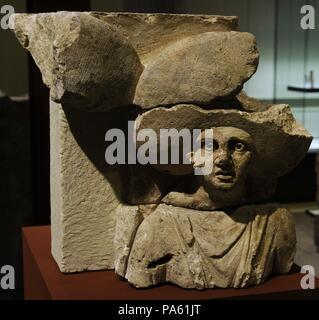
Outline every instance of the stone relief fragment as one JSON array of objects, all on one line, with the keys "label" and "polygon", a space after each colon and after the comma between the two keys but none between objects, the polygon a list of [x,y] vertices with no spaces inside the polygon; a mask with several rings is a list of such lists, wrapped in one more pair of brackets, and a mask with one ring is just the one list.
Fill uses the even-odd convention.
[{"label": "stone relief fragment", "polygon": [[[255,37],[251,34],[237,31],[238,19],[233,17],[194,15],[59,12],[36,14],[16,14],[12,22],[18,40],[32,55],[42,74],[44,83],[50,88],[51,158],[51,211],[52,253],[62,273],[114,268],[116,273],[138,288],[144,288],[167,282],[189,289],[244,287],[261,284],[271,274],[289,272],[294,260],[296,241],[293,217],[285,208],[267,202],[276,189],[277,179],[293,170],[307,153],[312,137],[295,120],[288,105],[269,105],[247,96],[242,90],[244,83],[251,78],[257,69],[259,56]],[[126,129],[128,121],[134,121],[136,134],[145,129],[151,129],[157,138],[151,145],[157,150],[156,155],[160,160],[163,150],[159,139],[163,129],[176,131],[169,143],[169,151],[178,150],[187,163],[106,164],[104,160],[106,130],[113,128],[123,129],[128,137],[133,134]],[[192,141],[200,146],[197,150],[184,150],[182,141],[177,134],[183,129],[190,129]],[[198,156],[203,152],[211,170],[207,174],[197,175],[196,170],[204,166]],[[144,143],[137,140],[133,150],[138,150]]]}]

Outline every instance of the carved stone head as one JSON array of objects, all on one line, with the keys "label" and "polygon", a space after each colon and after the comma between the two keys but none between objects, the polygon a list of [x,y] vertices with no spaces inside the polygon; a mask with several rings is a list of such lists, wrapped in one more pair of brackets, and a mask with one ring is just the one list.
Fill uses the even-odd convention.
[{"label": "carved stone head", "polygon": [[[254,146],[253,145],[253,140],[249,133],[234,127],[217,127],[212,130],[207,131],[199,136],[201,149],[196,152],[200,152],[204,149],[208,158],[206,161],[211,161],[212,165],[211,173],[202,177],[207,190],[213,192],[219,190],[233,190],[238,188],[243,189],[246,181],[249,168],[253,155]],[[196,159],[196,155],[193,159],[194,166],[197,166]]]},{"label": "carved stone head", "polygon": [[[205,110],[197,106],[189,105],[179,105],[171,108],[157,108],[140,115],[137,121],[137,131],[146,128],[151,128],[157,133],[163,128],[175,128],[179,131],[184,128],[202,130],[202,134],[198,136],[200,149],[194,149],[190,155],[190,165],[183,168],[184,178],[178,178],[179,182],[166,194],[159,194],[158,199],[167,204],[184,207],[203,210],[210,210],[238,205],[268,199],[275,191],[277,179],[293,169],[300,161],[308,148],[312,137],[306,138],[307,142],[299,137],[307,135],[306,131],[295,121],[288,106],[282,105],[275,105],[262,112],[244,112],[236,110]],[[162,168],[160,164],[154,168],[164,173],[168,176],[180,175],[181,165],[172,164]],[[195,168],[206,166],[208,161],[212,170],[207,174],[194,176]],[[171,145],[171,149],[176,149],[178,145]],[[139,203],[152,203],[144,201]],[[277,159],[289,159],[283,161]]]}]

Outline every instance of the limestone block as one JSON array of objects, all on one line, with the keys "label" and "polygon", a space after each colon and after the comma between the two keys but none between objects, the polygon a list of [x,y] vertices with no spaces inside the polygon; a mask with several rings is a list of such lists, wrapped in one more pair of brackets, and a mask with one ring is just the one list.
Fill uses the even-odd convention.
[{"label": "limestone block", "polygon": [[[262,283],[271,273],[285,273],[289,271],[292,265],[296,248],[296,238],[293,217],[286,209],[277,207],[269,204],[244,206],[231,212],[219,211],[206,211],[200,212],[193,210],[164,205],[160,205],[147,217],[142,221],[136,233],[136,225],[134,225],[134,236],[129,238],[127,234],[119,233],[117,237],[122,240],[127,249],[125,257],[127,266],[125,276],[129,282],[138,287],[146,287],[166,282],[171,282],[185,288],[192,288],[201,289],[219,287],[223,288],[232,287],[245,287]],[[138,206],[126,207],[126,219],[117,219],[117,230],[124,229],[128,222],[130,216],[137,216]]]},{"label": "limestone block", "polygon": [[135,210],[132,210],[132,207],[123,205],[117,206],[116,215],[116,229],[114,239],[115,268],[117,274],[124,277],[126,272],[128,258],[131,250],[131,246],[134,240],[135,235],[138,228],[143,219],[143,216],[138,207],[134,207]]},{"label": "limestone block", "polygon": [[235,104],[236,102],[240,104],[235,108],[237,109],[248,112],[256,112],[265,111],[271,107],[272,105],[268,103],[263,102],[254,98],[247,96],[247,94],[243,91],[236,96],[234,103]]},{"label": "limestone block", "polygon": [[255,73],[258,62],[258,53],[254,36],[248,33],[238,32],[207,32],[202,34],[181,39],[168,46],[152,57],[152,59],[146,66],[138,83],[135,96],[134,103],[145,108],[152,108],[158,106],[172,105],[180,103],[193,103],[201,105],[207,105],[216,98],[234,96],[241,90],[244,83]]},{"label": "limestone block", "polygon": [[62,272],[75,272],[87,270],[95,270],[113,268],[114,261],[113,242],[115,223],[115,211],[120,202],[120,174],[116,169],[106,165],[104,161],[104,144],[103,137],[107,128],[109,118],[94,113],[88,114],[75,110],[66,110],[59,104],[51,102],[50,110],[51,170],[51,215],[52,253]]},{"label": "limestone block", "polygon": [[165,47],[183,38],[196,35],[207,32],[220,31],[236,31],[238,27],[238,18],[234,16],[202,15],[178,14],[159,14],[137,13],[116,13],[92,12],[91,15],[110,25],[129,40],[137,52],[143,64],[147,65],[155,53],[160,51]]},{"label": "limestone block", "polygon": [[237,32],[237,17],[191,15],[151,14],[96,13],[58,12],[38,14],[16,14],[12,20],[15,32],[21,44],[29,50],[42,73],[44,82],[50,89],[52,100],[65,106],[96,111],[134,104],[147,108],[178,103],[197,103],[205,105],[216,98],[233,96],[240,91],[244,82],[248,80],[256,70],[258,62],[258,53],[254,36],[250,34]]},{"label": "limestone block", "polygon": [[42,73],[44,83],[50,88],[51,99],[59,103],[71,105],[76,108],[95,110],[105,110],[125,105],[130,104],[134,96],[136,85],[143,68],[135,50],[123,35],[115,31],[112,27],[87,13],[76,13],[58,12],[60,13],[29,15],[23,14],[15,15],[14,26],[17,37],[22,45],[29,50]]}]

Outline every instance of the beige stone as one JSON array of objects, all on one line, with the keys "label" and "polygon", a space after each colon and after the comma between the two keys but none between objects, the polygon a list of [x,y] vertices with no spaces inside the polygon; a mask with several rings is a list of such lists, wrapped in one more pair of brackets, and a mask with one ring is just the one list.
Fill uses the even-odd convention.
[{"label": "beige stone", "polygon": [[50,121],[51,131],[50,135],[51,171],[51,217],[52,253],[62,272],[77,272],[87,270],[96,270],[113,268],[114,262],[113,241],[115,226],[115,217],[114,213],[120,202],[120,173],[116,169],[106,165],[103,157],[105,148],[103,139],[99,140],[107,128],[107,121],[98,113],[87,114],[76,110],[65,110],[61,105],[51,102],[50,111]]},{"label": "beige stone", "polygon": [[[243,84],[256,70],[258,55],[254,37],[250,34],[231,31],[237,29],[237,17],[193,15],[100,13],[57,12],[59,13],[25,14],[14,14],[13,26],[20,43],[29,50],[42,73],[44,83],[49,87],[53,101],[77,108],[92,110],[106,110],[134,103],[145,108],[151,108],[159,105],[194,101],[205,104],[214,98],[232,95],[240,91]],[[227,77],[219,77],[225,72],[229,73]],[[193,62],[197,60],[196,69]],[[236,55],[232,54],[235,49]]]},{"label": "beige stone", "polygon": [[[206,110],[190,105],[180,105],[169,109],[157,108],[143,114],[136,121],[136,129],[151,128],[159,135],[160,128],[214,129],[205,135],[201,134],[197,137],[201,147],[190,155],[192,169],[202,166],[205,160],[212,164],[210,173],[198,176],[186,175],[183,184],[160,200],[165,203],[153,208],[138,226],[134,223],[134,235],[130,237],[124,232],[117,232],[117,243],[122,243],[126,250],[119,261],[116,271],[136,287],[143,288],[166,282],[170,282],[189,289],[226,288],[230,287],[239,288],[260,284],[272,273],[287,273],[293,264],[296,247],[296,240],[293,217],[286,209],[268,204],[240,206],[244,204],[267,199],[275,189],[275,180],[296,166],[308,149],[312,138],[294,119],[287,105],[275,105],[261,112],[246,112],[235,110]],[[119,213],[117,221],[117,230],[128,230],[129,218],[138,215],[139,207],[125,207],[126,212],[125,217]],[[203,160],[195,155],[204,149],[208,152]],[[278,161],[286,156],[290,157],[288,163]]]},{"label": "beige stone", "polygon": [[[216,127],[235,127],[248,132],[253,138],[256,145],[256,158],[252,166],[251,171],[254,176],[261,178],[277,178],[288,173],[300,162],[306,153],[312,140],[311,136],[294,118],[288,105],[274,105],[265,111],[259,112],[245,112],[233,109],[229,110],[224,109],[210,110],[203,109],[197,106],[184,104],[175,106],[171,108],[156,108],[146,112],[139,116],[136,121],[136,125],[137,131],[147,128],[153,129],[160,137],[160,129],[176,129],[179,131],[185,128],[192,129],[210,129]],[[178,165],[172,164],[169,173],[174,174],[175,169],[178,173]],[[185,174],[194,172],[191,164],[187,172],[185,169]],[[158,165],[154,168],[161,170],[161,166]],[[169,170],[166,165],[163,170]],[[177,146],[171,145],[171,149]],[[286,159],[283,161],[278,159]]]},{"label": "beige stone", "polygon": [[[246,96],[242,90],[243,84],[255,73],[258,62],[258,52],[254,36],[248,33],[237,32],[237,17],[193,15],[58,12],[32,15],[16,14],[12,21],[17,38],[30,52],[41,71],[45,84],[50,88],[51,194],[52,253],[62,272],[73,272],[112,268],[136,287],[147,287],[169,281],[184,288],[246,287],[262,283],[272,273],[287,273],[293,263],[296,241],[292,216],[287,210],[271,204],[250,205],[258,201],[266,201],[275,189],[277,179],[295,168],[307,152],[312,139],[308,132],[297,123],[287,105],[268,105]],[[204,164],[196,157],[198,149],[188,153],[189,163],[173,165],[106,165],[104,156],[106,148],[105,133],[112,128],[125,129],[129,119],[133,119],[138,132],[145,128],[152,129],[159,135],[160,129],[213,129],[214,133],[206,143],[199,134],[200,150],[209,151],[205,159],[213,165],[210,173],[198,177],[193,173]],[[172,150],[180,146],[177,141],[170,146]]]},{"label": "beige stone", "polygon": [[51,100],[64,104],[68,104],[75,108],[94,110],[106,110],[121,106],[130,104],[133,99],[137,82],[143,69],[136,51],[125,37],[109,25],[93,17],[87,13],[76,13],[58,12],[60,13],[29,15],[21,14],[15,15],[14,22],[15,32],[21,44],[29,50],[42,73],[44,83],[50,88]]},{"label": "beige stone", "polygon": [[238,18],[234,16],[202,15],[176,14],[159,14],[137,13],[116,13],[92,12],[91,15],[110,25],[129,40],[139,55],[143,65],[147,65],[154,55],[167,46],[183,38],[192,36],[207,32],[220,31],[236,31],[238,27]]},{"label": "beige stone", "polygon": [[158,54],[153,56],[151,60],[145,67],[137,86],[134,103],[145,108],[153,108],[159,106],[172,105],[180,103],[193,103],[201,105],[209,105],[213,99],[224,97],[234,96],[241,90],[244,83],[255,73],[258,62],[258,53],[254,36],[248,33],[236,32],[207,32],[202,34],[181,39],[162,49]]},{"label": "beige stone", "polygon": [[[278,208],[272,204],[243,206],[233,211],[200,211],[164,205],[160,205],[147,217],[141,223],[136,233],[136,224],[134,228],[135,237],[129,238],[126,233],[122,237],[120,233],[116,236],[126,241],[126,260],[127,268],[124,273],[129,282],[138,287],[146,287],[166,282],[170,282],[185,288],[193,288],[200,289],[220,287],[222,288],[233,287],[237,288],[260,284],[272,273],[285,273],[289,271],[293,263],[296,241],[293,219],[292,215],[284,208]],[[127,207],[125,218],[116,222],[118,230],[127,224],[131,216],[137,216],[138,207]]]},{"label": "beige stone", "polygon": [[114,239],[115,268],[117,274],[124,277],[126,272],[127,267],[127,263],[131,249],[131,246],[133,242],[138,228],[143,219],[143,216],[139,210],[138,207],[134,207],[135,210],[132,210],[132,207],[123,205],[119,205],[116,211],[116,219],[117,221],[115,234]]},{"label": "beige stone", "polygon": [[238,109],[242,111],[251,112],[259,112],[268,110],[272,105],[268,103],[263,102],[254,98],[247,96],[247,94],[243,91],[236,96],[236,101],[235,99],[234,104],[239,103],[238,107],[235,109]]}]

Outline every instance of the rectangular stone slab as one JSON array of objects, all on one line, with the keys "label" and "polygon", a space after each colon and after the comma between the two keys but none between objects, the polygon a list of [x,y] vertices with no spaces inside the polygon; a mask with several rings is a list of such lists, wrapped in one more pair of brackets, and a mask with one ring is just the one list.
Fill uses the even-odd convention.
[{"label": "rectangular stone slab", "polygon": [[[251,34],[236,32],[238,19],[234,17],[195,15],[153,14],[58,12],[54,13],[26,14],[15,14],[12,19],[12,26],[21,45],[30,52],[41,72],[44,83],[50,88],[51,99],[57,103],[68,104],[76,108],[94,111],[109,110],[131,104],[139,105],[144,108],[152,108],[158,105],[197,101],[206,104],[217,97],[233,95],[241,90],[243,84],[255,71],[258,60],[258,54],[255,44],[255,39]],[[227,77],[215,76],[220,72],[224,72],[223,65],[227,66]],[[199,90],[191,89],[193,84],[188,82],[197,82],[200,77]],[[238,61],[232,57],[233,48],[238,46],[234,56],[241,57]],[[199,60],[194,69],[190,62],[195,59]],[[149,91],[154,91],[154,82],[157,94],[149,96]],[[170,59],[163,60],[162,54]],[[161,96],[169,96],[162,101]],[[166,84],[165,73],[169,80]],[[189,73],[194,74],[189,80]],[[181,50],[189,53],[185,55]],[[170,70],[173,64],[175,69]]]},{"label": "rectangular stone slab", "polygon": [[[61,104],[51,102],[50,108],[51,170],[51,213],[52,235],[52,254],[62,272],[77,272],[87,270],[96,270],[113,268],[113,240],[115,224],[114,212],[119,204],[118,198],[109,180],[118,179],[117,173],[105,165],[103,170],[98,170],[91,159],[98,156],[100,163],[103,161],[104,149],[99,143],[86,153],[81,149],[85,149],[85,140],[93,139],[90,145],[94,144],[94,140],[98,139],[91,130],[92,121],[88,120],[86,130],[82,128],[83,118],[87,117],[85,113],[82,118],[80,113],[75,111],[68,111],[67,116]],[[71,128],[69,124],[73,125],[75,119],[82,131],[79,133],[76,126]],[[103,135],[98,134],[97,135],[103,143]],[[102,125],[101,131],[105,130]]]},{"label": "rectangular stone slab", "polygon": [[127,37],[139,55],[143,64],[147,63],[149,55],[162,50],[160,49],[170,43],[182,38],[196,35],[207,32],[218,31],[236,31],[238,28],[238,18],[234,16],[204,15],[176,14],[159,14],[137,13],[118,13],[92,12],[91,15],[111,25]]}]

